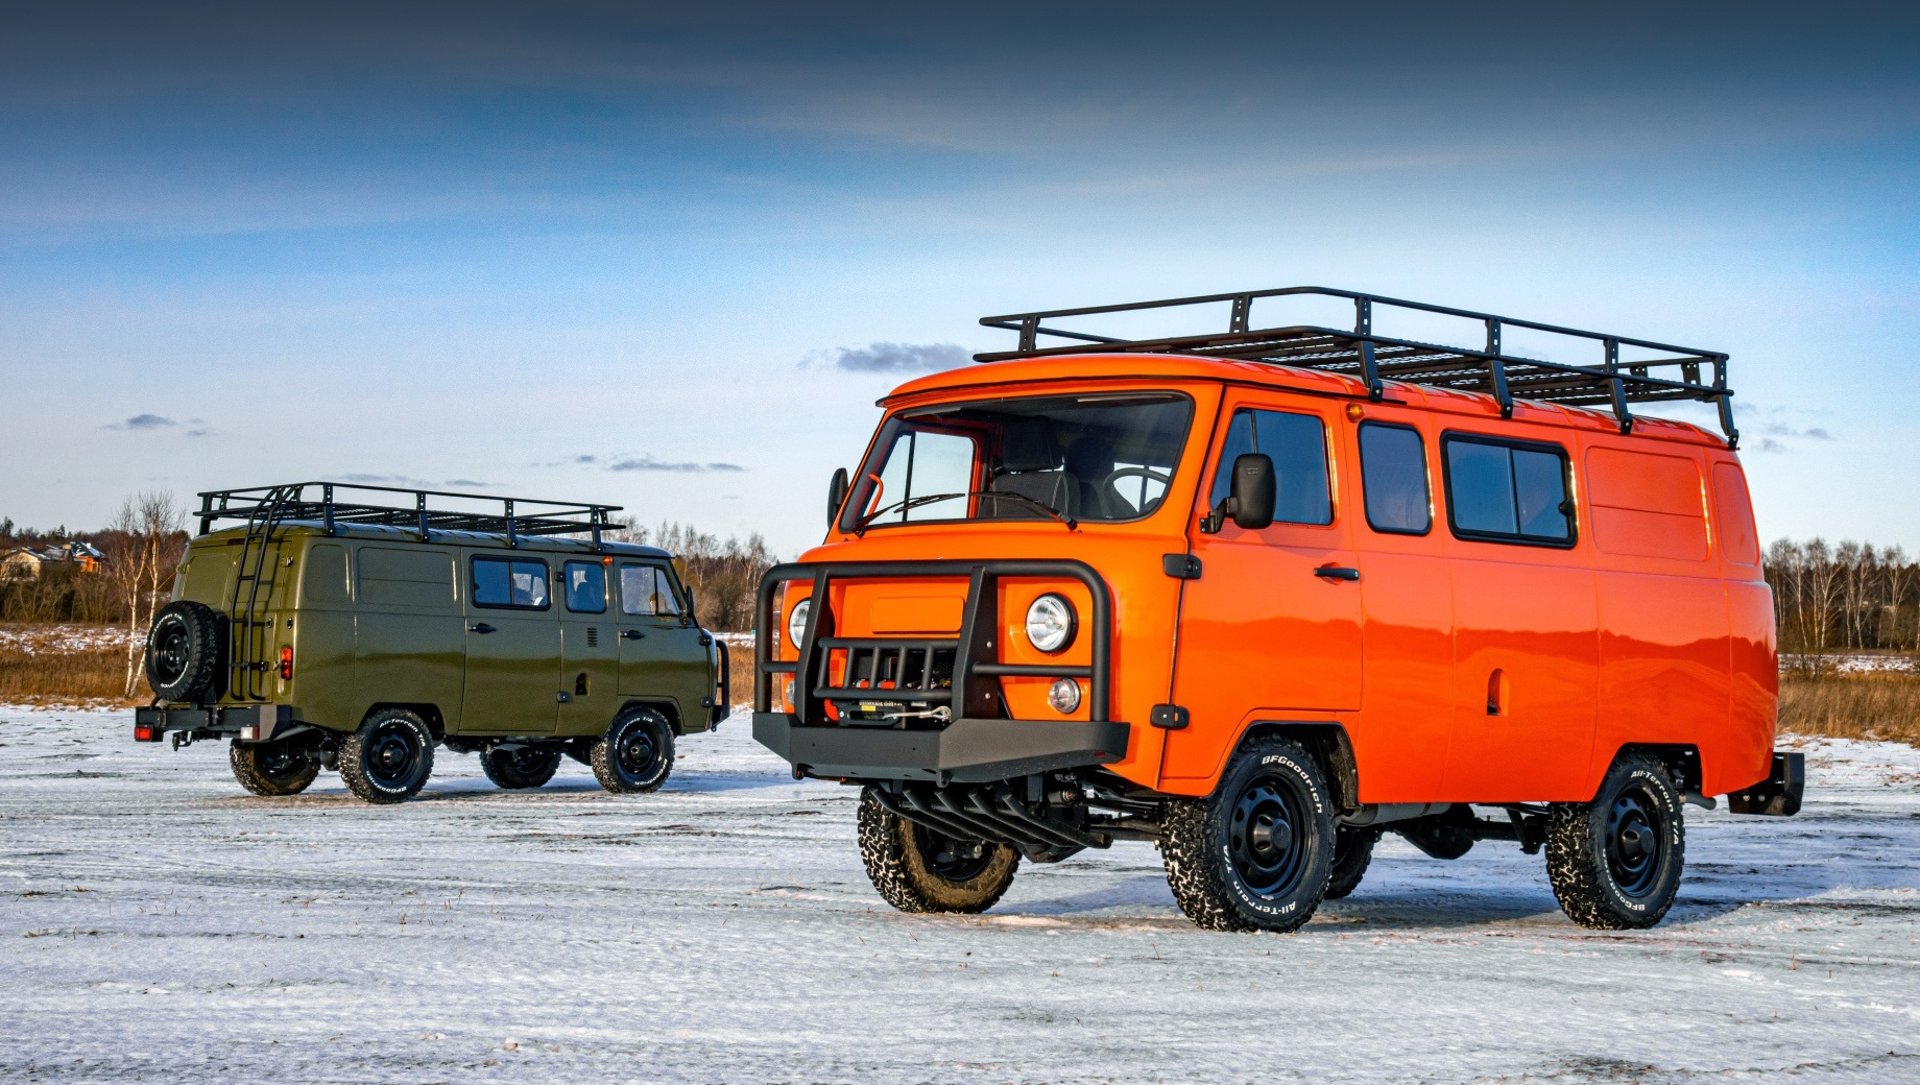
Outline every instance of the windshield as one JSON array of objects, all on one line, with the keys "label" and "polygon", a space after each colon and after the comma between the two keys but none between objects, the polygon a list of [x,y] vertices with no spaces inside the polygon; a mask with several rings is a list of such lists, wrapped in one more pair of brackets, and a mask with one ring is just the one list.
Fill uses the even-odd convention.
[{"label": "windshield", "polygon": [[1189,398],[1165,392],[992,399],[905,411],[887,419],[839,520],[842,530],[915,522],[979,519],[1014,520],[1058,519],[1068,523],[1129,521],[1152,514],[1164,498],[1186,438],[1193,411]]}]

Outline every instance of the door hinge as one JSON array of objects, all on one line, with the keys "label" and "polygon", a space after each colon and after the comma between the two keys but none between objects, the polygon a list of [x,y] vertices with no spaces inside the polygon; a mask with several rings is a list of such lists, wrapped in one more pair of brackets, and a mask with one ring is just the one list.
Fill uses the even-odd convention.
[{"label": "door hinge", "polygon": [[1150,714],[1150,723],[1155,727],[1167,730],[1178,730],[1186,728],[1189,722],[1189,712],[1185,707],[1171,704],[1154,705]]},{"label": "door hinge", "polygon": [[1168,576],[1178,579],[1197,579],[1201,577],[1202,565],[1198,558],[1185,553],[1164,554],[1163,561],[1163,569]]}]

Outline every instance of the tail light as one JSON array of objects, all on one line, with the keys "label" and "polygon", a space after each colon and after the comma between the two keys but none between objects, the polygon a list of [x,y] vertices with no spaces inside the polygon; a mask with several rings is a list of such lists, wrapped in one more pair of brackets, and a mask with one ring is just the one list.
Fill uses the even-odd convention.
[{"label": "tail light", "polygon": [[291,646],[282,646],[279,655],[279,675],[282,680],[290,680],[293,676],[293,650]]},{"label": "tail light", "polygon": [[136,723],[134,730],[134,740],[138,742],[156,742],[161,740],[160,730],[152,724],[144,723]]}]

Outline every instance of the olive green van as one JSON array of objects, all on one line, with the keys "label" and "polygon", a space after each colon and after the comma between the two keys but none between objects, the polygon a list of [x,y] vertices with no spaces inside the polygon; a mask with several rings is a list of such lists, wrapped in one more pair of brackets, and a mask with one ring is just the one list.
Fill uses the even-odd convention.
[{"label": "olive green van", "polygon": [[136,711],[135,736],[139,741],[230,739],[233,774],[248,791],[268,797],[299,793],[325,768],[338,769],[352,793],[371,803],[399,802],[416,794],[431,774],[435,746],[479,755],[487,777],[503,788],[539,787],[553,776],[564,754],[588,765],[609,792],[646,792],[659,788],[672,769],[676,737],[713,729],[727,716],[725,647],[694,621],[694,601],[665,550],[606,539],[608,516],[618,508],[325,482],[202,493],[199,530],[149,634],[147,672],[156,702]]}]

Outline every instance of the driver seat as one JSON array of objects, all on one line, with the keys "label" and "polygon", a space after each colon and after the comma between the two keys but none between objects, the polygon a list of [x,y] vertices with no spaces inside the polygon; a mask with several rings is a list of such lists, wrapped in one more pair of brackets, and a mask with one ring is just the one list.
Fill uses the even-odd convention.
[{"label": "driver seat", "polygon": [[[1056,457],[1050,429],[1041,423],[1006,427],[1001,434],[1001,460],[987,486],[988,492],[1017,494],[1046,504],[1068,517],[1077,516],[1078,482],[1061,467]],[[987,500],[982,509],[984,519],[1042,519],[1045,515],[1021,502]]]}]

